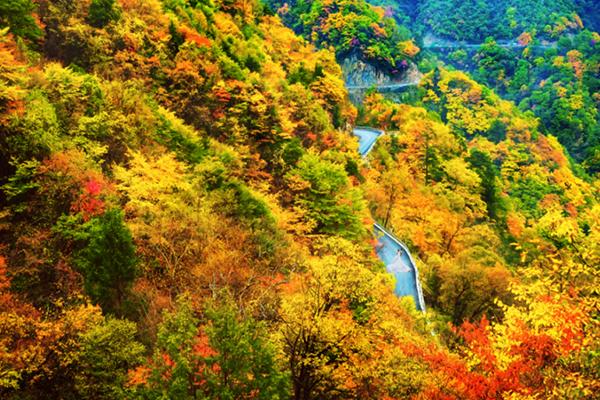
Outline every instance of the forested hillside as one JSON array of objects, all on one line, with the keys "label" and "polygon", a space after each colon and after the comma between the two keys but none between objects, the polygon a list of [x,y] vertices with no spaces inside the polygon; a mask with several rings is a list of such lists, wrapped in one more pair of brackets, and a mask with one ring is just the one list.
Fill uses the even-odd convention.
[{"label": "forested hillside", "polygon": [[[522,46],[520,58],[510,58],[490,40],[472,59],[455,57],[472,75],[441,64],[437,55],[420,53],[416,14],[393,19],[410,6],[399,2],[393,12],[360,0],[269,2],[247,0],[0,0],[0,398],[9,399],[595,399],[600,391],[600,328],[598,295],[600,256],[600,148],[598,124],[598,33],[579,28],[543,56],[533,57],[534,47]],[[409,104],[395,102],[371,89],[361,104],[351,104],[339,63],[353,55],[395,77],[417,62],[425,74]],[[418,267],[428,312],[417,311],[413,299],[394,295],[394,279],[378,256],[372,223],[379,222],[406,244]],[[531,15],[521,12],[513,32],[556,21],[552,15],[570,15],[572,2],[532,2]],[[361,125],[386,131],[362,158],[352,128]],[[444,24],[452,21],[439,11],[427,11]],[[593,9],[594,3],[580,1],[574,7]],[[514,74],[502,72],[514,63]]]},{"label": "forested hillside", "polygon": [[477,49],[468,50],[459,48],[450,50],[437,56],[457,68],[470,71],[474,78],[497,90],[499,94],[516,102],[521,110],[533,112],[542,121],[541,130],[548,134],[555,135],[566,148],[574,159],[582,163],[588,172],[595,173],[599,171],[599,119],[598,109],[600,102],[597,91],[600,87],[600,76],[599,72],[600,36],[595,32],[585,30],[575,35],[561,37],[555,45],[547,47],[540,46],[534,35],[525,31],[519,38],[520,47],[508,48],[493,40],[489,40]]},{"label": "forested hillside", "polygon": [[441,37],[474,43],[480,43],[489,36],[499,39],[513,39],[525,31],[534,31],[546,38],[554,38],[564,33],[574,32],[584,27],[597,31],[599,27],[598,17],[600,9],[596,1],[584,0],[507,0],[499,1],[463,0],[368,0],[372,4],[389,9],[388,14],[420,36],[428,32]]},{"label": "forested hillside", "polygon": [[295,0],[290,2],[270,0],[270,5],[294,31],[320,47],[333,48],[339,60],[352,55],[356,55],[365,60],[376,65],[392,75],[396,75],[407,69],[409,61],[415,57],[419,51],[411,37],[411,33],[404,27],[397,24],[383,8],[371,6],[366,0],[333,0],[326,2],[317,1]]}]

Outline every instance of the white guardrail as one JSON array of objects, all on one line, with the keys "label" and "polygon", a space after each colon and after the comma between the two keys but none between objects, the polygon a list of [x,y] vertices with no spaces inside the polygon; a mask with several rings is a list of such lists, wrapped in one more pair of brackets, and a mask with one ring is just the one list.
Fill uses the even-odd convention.
[{"label": "white guardrail", "polygon": [[374,222],[374,227],[382,232],[399,245],[408,256],[411,263],[411,265],[415,272],[415,283],[417,290],[418,299],[420,308],[424,314],[426,310],[424,298],[422,288],[420,282],[418,269],[414,260],[409,250],[406,245],[399,240],[379,224]]},{"label": "white guardrail", "polygon": [[[399,240],[393,235],[380,225],[375,222],[374,227],[379,230],[385,235],[386,235],[401,247],[405,252],[408,256],[412,267],[415,273],[415,284],[417,291],[417,295],[419,304],[418,306],[424,314],[426,310],[425,303],[422,288],[419,277],[419,272],[415,262],[409,250],[406,245]],[[378,137],[372,143],[362,156],[366,157],[375,145],[379,137],[385,134],[385,130],[377,129],[370,127],[361,126],[357,126],[353,129],[359,129],[377,133],[379,133]]]}]

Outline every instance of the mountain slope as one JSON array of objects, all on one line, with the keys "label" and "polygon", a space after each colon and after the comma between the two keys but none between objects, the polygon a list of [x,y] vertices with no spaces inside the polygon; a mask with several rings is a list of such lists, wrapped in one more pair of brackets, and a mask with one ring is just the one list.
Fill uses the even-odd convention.
[{"label": "mountain slope", "polygon": [[[358,112],[348,101],[337,59],[344,56],[346,42],[358,34],[362,56],[392,71],[415,53],[394,45],[400,33],[383,13],[360,2],[331,2],[309,8],[292,5],[293,18],[308,15],[302,34],[316,33],[318,49],[289,29],[261,2],[239,0],[38,0],[20,0],[0,10],[0,126],[0,397],[8,399],[131,399],[262,398],[326,399],[437,398],[468,399],[528,396],[592,398],[598,390],[596,296],[600,216],[597,200],[598,181],[578,176],[557,141],[540,133],[536,120],[461,73],[438,70],[426,75],[415,105],[394,104],[372,95]],[[432,307],[424,316],[410,299],[394,296],[394,282],[375,255],[372,214],[408,242],[426,274],[423,284]],[[360,157],[352,129],[357,121],[394,132],[382,138],[367,163]],[[348,17],[350,30],[338,29]],[[387,38],[379,46],[374,34]]]}]

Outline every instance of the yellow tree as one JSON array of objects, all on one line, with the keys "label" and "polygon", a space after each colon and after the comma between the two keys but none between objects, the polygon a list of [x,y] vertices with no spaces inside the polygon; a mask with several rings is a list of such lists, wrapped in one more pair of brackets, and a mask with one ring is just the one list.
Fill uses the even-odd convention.
[{"label": "yellow tree", "polygon": [[[214,229],[216,222],[211,216],[211,210],[201,192],[196,190],[184,164],[176,160],[172,153],[148,157],[136,152],[131,152],[129,168],[115,167],[115,177],[119,181],[118,188],[128,200],[125,205],[126,219],[139,249],[145,259],[145,277],[164,277],[173,285],[179,286],[190,278],[189,271],[192,266],[201,260],[207,236]],[[152,266],[158,261],[159,269]]]},{"label": "yellow tree", "polygon": [[[400,397],[417,392],[422,385],[424,377],[419,366],[409,361],[403,353],[394,347],[403,342],[411,341],[414,334],[414,321],[419,319],[413,304],[401,304],[391,291],[391,283],[388,275],[371,271],[367,266],[372,263],[361,248],[341,238],[328,238],[316,243],[315,252],[319,257],[309,258],[306,272],[294,274],[282,295],[280,322],[277,337],[289,364],[294,392],[294,399],[304,399],[338,397],[347,398],[379,398],[392,394]],[[411,372],[415,372],[414,380],[410,382],[404,381]],[[395,381],[392,377],[402,377],[403,381]]]}]

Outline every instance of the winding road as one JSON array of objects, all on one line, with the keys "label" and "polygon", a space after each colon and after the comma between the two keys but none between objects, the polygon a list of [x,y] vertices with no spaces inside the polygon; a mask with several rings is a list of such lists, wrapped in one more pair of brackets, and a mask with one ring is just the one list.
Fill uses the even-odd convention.
[{"label": "winding road", "polygon": [[[470,43],[440,38],[428,32],[423,39],[423,49],[440,50],[465,49],[478,49],[487,44],[485,43]],[[520,49],[528,46],[524,45],[515,40],[496,40],[496,43],[499,47],[509,49]],[[552,42],[542,41],[541,43],[529,45],[531,47],[537,49],[547,49],[556,48],[557,44],[556,42]]]},{"label": "winding road", "polygon": [[[419,279],[419,273],[413,258],[407,246],[380,225],[375,222],[374,231],[377,242],[375,250],[378,256],[386,266],[387,271],[395,277],[396,283],[394,292],[398,296],[408,296],[412,297],[418,310],[425,312],[425,304],[421,285]],[[366,157],[373,148],[377,140],[384,132],[375,128],[365,127],[355,127],[353,132],[359,139],[359,151],[362,157]],[[414,79],[413,81],[387,84],[387,85],[368,86],[346,85],[348,92],[357,92],[374,88],[380,92],[388,92],[399,91],[406,88],[419,85],[421,79]],[[484,44],[476,44],[447,41],[438,41],[427,38],[424,48],[431,49],[450,50],[456,48],[475,49],[480,48]],[[499,46],[505,48],[525,48],[520,43],[507,41],[498,43]],[[544,49],[555,48],[556,43],[531,46],[537,48]]]},{"label": "winding road", "polygon": [[376,88],[380,92],[393,91],[403,89],[405,88],[419,85],[420,79],[415,81],[393,84],[374,86],[362,86],[350,85],[345,87],[349,91],[354,91],[367,90],[371,88]]},{"label": "winding road", "polygon": [[[439,49],[443,50],[460,49],[478,49],[484,46],[484,44],[477,44],[463,43],[465,44],[459,42],[455,43],[450,43],[446,44],[442,43],[436,44],[432,44],[423,46],[424,49]],[[497,43],[498,47],[509,49],[521,49],[527,47],[526,45],[522,45],[518,43]],[[537,49],[547,49],[556,48],[556,45],[533,45],[529,47]]]},{"label": "winding road", "polygon": [[359,139],[359,152],[364,158],[371,151],[375,144],[379,136],[383,134],[382,130],[366,127],[355,127],[353,132]]},{"label": "winding road", "polygon": [[[394,292],[398,296],[411,296],[414,300],[417,309],[424,312],[425,310],[425,305],[417,267],[406,245],[405,245],[379,224],[374,223],[374,232],[377,239],[377,243],[375,249],[378,256],[386,266],[387,271],[395,277],[396,283]],[[366,157],[373,148],[378,138],[385,133],[381,130],[367,127],[356,127],[353,132],[359,139],[359,151],[362,157]]]}]

